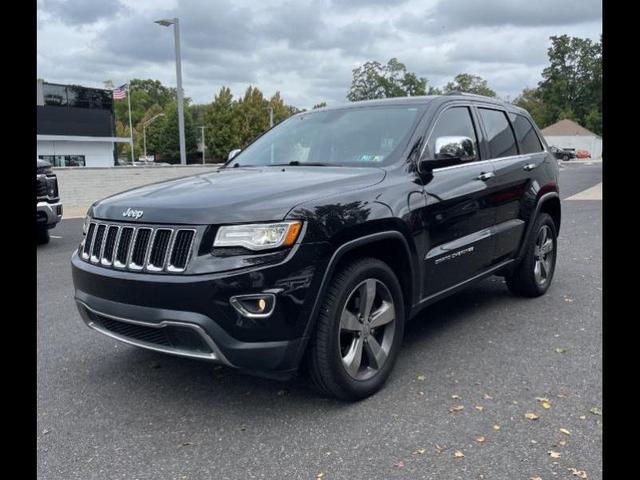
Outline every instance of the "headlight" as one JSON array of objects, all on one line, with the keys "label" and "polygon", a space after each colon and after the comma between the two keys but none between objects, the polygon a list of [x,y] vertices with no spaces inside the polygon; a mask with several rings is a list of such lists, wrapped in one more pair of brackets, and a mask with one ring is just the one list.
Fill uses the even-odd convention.
[{"label": "headlight", "polygon": [[263,250],[281,247],[288,247],[294,244],[298,237],[302,226],[302,221],[287,221],[278,223],[266,224],[254,224],[223,226],[219,228],[214,241],[214,247],[243,247],[252,250]]}]

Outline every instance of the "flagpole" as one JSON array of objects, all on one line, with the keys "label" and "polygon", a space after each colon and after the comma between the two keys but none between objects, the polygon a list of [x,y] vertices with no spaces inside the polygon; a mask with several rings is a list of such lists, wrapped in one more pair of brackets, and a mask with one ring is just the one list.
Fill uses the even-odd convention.
[{"label": "flagpole", "polygon": [[129,115],[130,137],[131,160],[133,166],[134,160],[134,155],[133,132],[132,126],[131,107],[131,91],[130,80],[127,84],[128,111]]}]

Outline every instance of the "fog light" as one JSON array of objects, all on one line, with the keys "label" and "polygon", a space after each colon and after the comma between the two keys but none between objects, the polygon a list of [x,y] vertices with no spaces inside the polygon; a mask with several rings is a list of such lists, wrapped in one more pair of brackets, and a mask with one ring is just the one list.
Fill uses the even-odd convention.
[{"label": "fog light", "polygon": [[241,295],[230,297],[230,304],[243,316],[251,318],[264,318],[271,315],[275,307],[276,299],[274,294],[269,293],[248,295]]}]

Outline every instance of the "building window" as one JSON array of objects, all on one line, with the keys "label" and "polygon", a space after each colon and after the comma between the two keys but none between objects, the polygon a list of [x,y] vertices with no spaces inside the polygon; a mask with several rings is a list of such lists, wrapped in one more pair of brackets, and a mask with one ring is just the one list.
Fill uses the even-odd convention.
[{"label": "building window", "polygon": [[74,85],[67,85],[69,86],[47,83],[43,83],[43,92],[44,104],[48,106],[64,106],[82,108],[112,110],[113,103],[112,92],[108,90],[90,88]]},{"label": "building window", "polygon": [[39,155],[38,158],[45,161],[49,162],[52,166],[57,167],[71,167],[86,166],[85,159],[85,155]]}]

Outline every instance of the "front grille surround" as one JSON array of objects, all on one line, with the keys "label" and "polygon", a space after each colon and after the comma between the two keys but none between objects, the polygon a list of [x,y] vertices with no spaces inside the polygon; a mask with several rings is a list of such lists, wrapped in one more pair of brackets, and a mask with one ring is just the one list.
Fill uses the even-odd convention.
[{"label": "front grille surround", "polygon": [[138,272],[169,273],[182,273],[187,269],[194,250],[197,230],[193,228],[178,226],[127,224],[95,220],[90,222],[87,234],[81,244],[79,251],[83,260],[103,267]]}]

